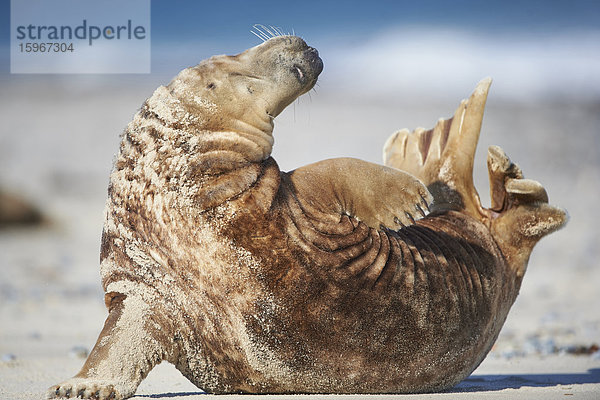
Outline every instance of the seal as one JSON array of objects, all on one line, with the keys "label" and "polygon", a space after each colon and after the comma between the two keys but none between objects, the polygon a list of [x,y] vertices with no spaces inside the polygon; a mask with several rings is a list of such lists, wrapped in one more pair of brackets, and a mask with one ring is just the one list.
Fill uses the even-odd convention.
[{"label": "seal", "polygon": [[277,36],[236,56],[215,56],[179,73],[167,87],[159,87],[144,104],[124,132],[110,181],[101,249],[101,274],[109,316],[84,366],[75,377],[49,389],[49,397],[116,399],[128,398],[155,365],[166,359],[199,388],[211,393],[412,393],[445,390],[469,375],[490,350],[518,292],[530,252],[537,240],[566,223],[566,212],[547,204],[546,192],[540,184],[524,179],[520,170],[496,146],[489,150],[489,165],[493,204],[489,210],[482,207],[472,183],[473,159],[490,80],[482,81],[469,101],[463,101],[452,120],[440,121],[433,130],[401,131],[390,137],[384,149],[385,166],[348,158],[326,160],[285,173],[271,157],[273,120],[288,104],[313,87],[323,67],[317,51],[296,36]]}]

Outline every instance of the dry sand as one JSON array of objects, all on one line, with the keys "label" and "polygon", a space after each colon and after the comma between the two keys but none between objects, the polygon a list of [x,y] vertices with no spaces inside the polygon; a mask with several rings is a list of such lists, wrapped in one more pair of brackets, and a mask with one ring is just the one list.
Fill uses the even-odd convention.
[{"label": "dry sand", "polygon": [[[0,96],[0,186],[21,194],[39,206],[50,219],[44,227],[0,230],[0,399],[41,399],[45,388],[75,374],[95,340],[106,315],[99,279],[98,259],[103,207],[112,159],[118,145],[118,135],[136,110],[157,84],[156,77],[119,86],[97,78],[44,78],[16,77],[2,84]],[[492,86],[475,166],[475,179],[485,203],[487,196],[485,147],[498,144],[522,167],[527,177],[541,181],[548,189],[551,202],[566,208],[572,218],[567,228],[543,240],[535,250],[519,296],[492,352],[470,378],[448,393],[413,396],[408,398],[577,398],[600,399],[600,353],[592,345],[600,343],[600,228],[600,209],[597,205],[600,189],[600,103],[551,101],[531,103],[495,100]],[[448,100],[422,97],[410,102],[400,99],[339,96],[322,84],[319,92],[294,104],[276,122],[274,155],[284,170],[329,157],[349,155],[380,163],[381,147],[389,134],[402,127],[432,126],[438,117],[451,115],[460,99]],[[209,399],[170,366],[161,364],[140,386],[137,398]],[[328,396],[276,396],[280,398],[323,398]],[[398,398],[402,396],[368,396],[375,398]],[[330,396],[354,399],[359,396]],[[469,94],[471,87],[466,87],[463,97]]]}]

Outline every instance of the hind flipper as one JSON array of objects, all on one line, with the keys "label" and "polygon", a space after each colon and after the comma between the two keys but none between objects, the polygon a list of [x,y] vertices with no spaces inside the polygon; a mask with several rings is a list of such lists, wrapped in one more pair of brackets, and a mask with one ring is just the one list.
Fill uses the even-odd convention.
[{"label": "hind flipper", "polygon": [[420,128],[411,133],[406,129],[393,134],[387,141],[384,147],[384,164],[408,172],[416,177],[426,185],[434,198],[433,210],[461,210],[477,218],[481,218],[482,210],[478,194],[473,186],[473,162],[482,122],[483,114],[491,79],[487,78],[479,83],[470,98],[462,101],[452,118],[445,120],[441,119],[432,130]]},{"label": "hind flipper", "polygon": [[499,146],[491,146],[488,151],[488,165],[490,184],[490,193],[491,201],[489,226],[495,240],[500,247],[510,266],[515,270],[518,277],[523,277],[532,249],[541,238],[559,229],[567,223],[568,215],[565,210],[548,204],[548,195],[543,185],[535,180],[525,179],[521,170],[518,165],[512,162]]}]

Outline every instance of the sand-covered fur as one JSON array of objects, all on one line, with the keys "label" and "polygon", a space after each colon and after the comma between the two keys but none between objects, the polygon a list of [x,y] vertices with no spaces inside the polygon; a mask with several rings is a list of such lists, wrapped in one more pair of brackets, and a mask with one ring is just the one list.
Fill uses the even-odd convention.
[{"label": "sand-covered fur", "polygon": [[273,120],[286,106],[313,87],[323,66],[317,52],[296,36],[280,36],[236,56],[216,56],[182,72],[167,86],[159,88],[144,104],[125,131],[111,177],[101,252],[101,273],[109,315],[97,343],[77,376],[50,389],[49,397],[128,398],[152,368],[164,359],[171,362],[198,387],[213,393],[375,393],[435,391],[450,387],[466,377],[488,353],[516,296],[531,248],[539,238],[565,224],[565,213],[546,204],[537,184],[523,182],[512,163],[497,149],[489,153],[494,209],[482,209],[472,183],[472,163],[489,83],[482,82],[471,99],[462,103],[455,117],[432,131],[396,134],[385,147],[387,167],[347,158],[322,161],[286,174],[271,157]]}]

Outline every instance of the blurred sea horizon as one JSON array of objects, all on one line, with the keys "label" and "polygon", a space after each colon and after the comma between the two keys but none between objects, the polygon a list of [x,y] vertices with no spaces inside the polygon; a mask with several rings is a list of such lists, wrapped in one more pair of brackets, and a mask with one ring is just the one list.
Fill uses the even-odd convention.
[{"label": "blurred sea horizon", "polygon": [[[461,94],[476,81],[489,76],[495,80],[495,96],[510,101],[599,101],[600,94],[600,22],[597,29],[575,29],[541,33],[529,32],[488,32],[474,33],[465,29],[423,25],[401,26],[392,25],[351,40],[313,35],[309,32],[295,32],[312,46],[318,49],[325,65],[317,90],[335,91],[347,96],[372,98],[394,96],[414,96],[432,99],[454,97]],[[0,74],[0,84],[7,85],[30,81],[74,81],[70,85],[75,87],[111,84],[124,85],[148,82],[156,85],[165,84],[182,69],[196,64],[212,55],[223,54],[234,55],[262,42],[251,33],[252,26],[247,26],[247,34],[239,35],[238,44],[225,44],[221,47],[208,38],[169,43],[160,41],[152,46],[152,66],[150,74]],[[0,50],[5,59],[8,53],[8,45],[3,45]],[[112,56],[98,51],[96,57]]]},{"label": "blurred sea horizon", "polygon": [[[183,2],[174,5],[170,2],[155,0],[150,2],[151,22],[149,35],[151,43],[151,74],[67,75],[76,85],[139,82],[167,83],[178,71],[216,54],[235,54],[260,43],[260,39],[251,33],[255,24],[275,27],[283,32],[297,34],[319,50],[325,65],[318,90],[342,92],[344,96],[379,97],[384,95],[423,96],[428,98],[460,96],[477,81],[488,76],[495,78],[495,96],[513,101],[560,101],[597,100],[600,96],[600,23],[600,3],[593,1],[532,0],[495,2],[426,0],[418,3],[381,0],[368,3],[354,0],[344,2],[305,0],[297,7],[285,7],[273,1]],[[54,75],[9,74],[10,0],[0,0],[0,8],[4,24],[0,31],[0,81],[2,85],[32,80],[54,80],[62,77]],[[89,63],[108,62],[119,63],[118,57],[99,47],[90,56]]]}]

